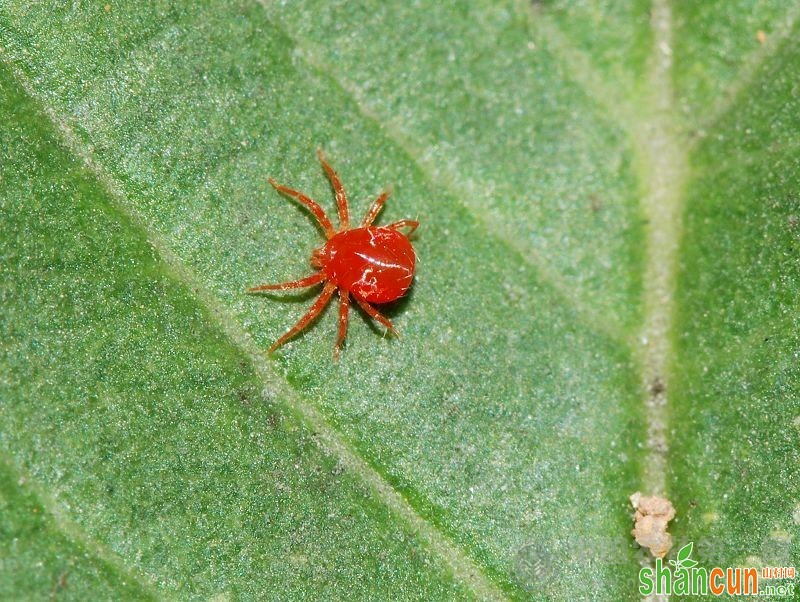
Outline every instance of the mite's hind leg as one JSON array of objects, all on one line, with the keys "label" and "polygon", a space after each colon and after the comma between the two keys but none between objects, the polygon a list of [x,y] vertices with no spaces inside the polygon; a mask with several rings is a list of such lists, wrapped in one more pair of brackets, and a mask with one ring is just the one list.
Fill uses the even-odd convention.
[{"label": "mite's hind leg", "polygon": [[387,190],[380,195],[372,204],[366,214],[362,222],[361,226],[366,227],[371,225],[376,217],[391,194],[391,190]]},{"label": "mite's hind leg", "polygon": [[287,290],[308,287],[322,282],[325,278],[324,272],[318,272],[310,276],[297,280],[284,283],[274,284],[265,284],[247,289],[246,293],[252,293],[270,290]]},{"label": "mite's hind leg", "polygon": [[276,349],[301,331],[321,313],[331,298],[336,288],[335,283],[327,282],[320,295],[305,315],[288,331],[282,336],[269,348],[268,353],[272,353]]},{"label": "mite's hind leg", "polygon": [[277,183],[274,179],[269,178],[269,183],[278,191],[298,201],[311,211],[316,218],[323,229],[327,239],[331,238],[335,233],[333,226],[323,209],[314,201],[307,196],[300,192]]},{"label": "mite's hind leg", "polygon": [[349,309],[350,299],[348,291],[339,289],[340,302],[339,311],[339,327],[337,339],[334,350],[334,357],[336,361],[338,361],[341,347],[346,335],[347,331],[349,315]]},{"label": "mite's hind leg", "polygon": [[410,228],[410,230],[404,234],[408,237],[420,226],[419,222],[415,220],[404,219],[392,223],[385,227],[387,227],[396,230],[400,230],[404,228]]},{"label": "mite's hind leg", "polygon": [[334,190],[339,214],[340,224],[340,231],[348,230],[350,228],[348,202],[345,191],[337,173],[327,162],[321,149],[318,149],[317,153],[320,161],[329,179]]},{"label": "mite's hind leg", "polygon": [[384,316],[370,304],[356,296],[354,297],[359,305],[370,317],[384,325],[388,329],[396,336],[399,337],[399,334],[389,319]]}]

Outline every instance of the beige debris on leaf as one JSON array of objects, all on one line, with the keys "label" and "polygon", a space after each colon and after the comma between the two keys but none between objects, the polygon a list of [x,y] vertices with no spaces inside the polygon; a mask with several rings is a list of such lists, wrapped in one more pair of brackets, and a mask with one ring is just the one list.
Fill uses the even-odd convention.
[{"label": "beige debris on leaf", "polygon": [[644,496],[639,491],[630,496],[630,500],[635,512],[635,524],[632,534],[640,546],[649,548],[651,553],[654,557],[663,558],[669,551],[673,544],[671,535],[667,531],[667,523],[676,516],[676,512],[669,500],[656,496]]}]

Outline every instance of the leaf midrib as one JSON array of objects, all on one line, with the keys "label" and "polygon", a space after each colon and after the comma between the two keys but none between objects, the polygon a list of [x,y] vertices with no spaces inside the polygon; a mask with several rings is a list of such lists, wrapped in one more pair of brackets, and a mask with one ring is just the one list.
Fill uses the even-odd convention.
[{"label": "leaf midrib", "polygon": [[647,423],[647,454],[643,467],[643,486],[647,495],[665,495],[668,454],[667,427],[667,410],[670,388],[670,369],[674,354],[672,339],[676,281],[684,199],[683,190],[689,174],[688,152],[680,143],[680,130],[675,121],[675,97],[672,85],[672,17],[668,0],[654,0],[651,19],[654,36],[654,52],[649,61],[649,96],[643,104],[647,117],[637,121],[633,143],[640,170],[644,195],[641,199],[641,208],[647,220],[646,255],[643,292],[644,302],[644,318],[639,339],[640,376],[644,399],[644,412]]},{"label": "leaf midrib", "polygon": [[[676,282],[686,187],[689,183],[690,157],[702,137],[698,136],[688,143],[679,123],[680,114],[672,84],[672,36],[674,29],[669,0],[653,0],[651,7],[651,26],[654,34],[653,45],[648,63],[647,84],[639,101],[632,103],[605,82],[594,69],[586,53],[573,47],[552,20],[537,13],[537,19],[530,18],[531,26],[548,34],[549,47],[567,66],[569,75],[622,131],[627,134],[642,189],[640,206],[648,227],[646,241],[646,259],[642,293],[644,301],[643,321],[636,339],[628,339],[628,347],[638,361],[644,411],[647,421],[647,453],[643,462],[642,487],[652,493],[665,494],[668,456],[667,439],[667,411],[670,371],[676,360],[673,345]],[[786,13],[783,24],[771,34],[767,43],[753,51],[743,62],[740,74],[728,87],[706,114],[696,120],[706,135],[737,103],[756,77],[761,67],[780,47],[793,31],[800,16],[800,2]],[[663,393],[658,393],[658,383],[664,387]]]}]

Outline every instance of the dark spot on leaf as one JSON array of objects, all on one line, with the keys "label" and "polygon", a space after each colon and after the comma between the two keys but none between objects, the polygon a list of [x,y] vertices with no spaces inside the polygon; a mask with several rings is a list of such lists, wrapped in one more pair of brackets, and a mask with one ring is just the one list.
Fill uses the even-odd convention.
[{"label": "dark spot on leaf", "polygon": [[459,406],[451,402],[447,407],[444,417],[444,421],[448,421],[457,415],[460,411]]},{"label": "dark spot on leaf", "polygon": [[703,139],[707,136],[706,132],[703,130],[693,130],[688,134],[687,139],[687,144],[691,145]]},{"label": "dark spot on leaf", "polygon": [[664,382],[660,377],[656,377],[652,382],[650,386],[650,391],[651,395],[656,396],[663,394],[666,390],[666,386]]}]

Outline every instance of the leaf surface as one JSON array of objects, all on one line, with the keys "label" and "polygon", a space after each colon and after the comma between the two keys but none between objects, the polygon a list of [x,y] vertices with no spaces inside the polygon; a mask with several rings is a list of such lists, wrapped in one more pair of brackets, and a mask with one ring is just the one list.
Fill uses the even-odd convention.
[{"label": "leaf surface", "polygon": [[[2,514],[0,543],[20,564],[0,564],[0,590],[31,597],[166,597],[334,599],[633,599],[639,585],[628,496],[635,491],[666,494],[679,512],[672,529],[680,543],[692,541],[700,564],[796,563],[800,493],[798,438],[798,112],[796,11],[784,3],[708,2],[700,9],[662,1],[617,6],[569,2],[502,3],[260,2],[80,5],[12,4],[0,10],[0,95],[4,156],[0,171],[3,371],[0,412],[0,502],[15,511]],[[388,184],[395,190],[380,220],[419,219],[417,276],[410,295],[386,310],[404,336],[393,340],[355,313],[340,363],[332,363],[336,311],[270,358],[264,352],[309,306],[314,293],[268,298],[243,295],[248,286],[305,277],[311,250],[322,242],[312,220],[271,189],[267,176],[308,193],[333,214],[332,194],[313,153],[322,146],[346,185],[356,218]]]}]

